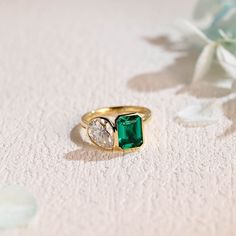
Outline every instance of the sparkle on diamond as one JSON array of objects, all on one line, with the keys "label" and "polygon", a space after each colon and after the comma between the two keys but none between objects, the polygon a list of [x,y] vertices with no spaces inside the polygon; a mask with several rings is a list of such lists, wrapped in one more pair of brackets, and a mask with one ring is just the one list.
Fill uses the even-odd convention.
[{"label": "sparkle on diamond", "polygon": [[94,118],[90,123],[88,127],[88,134],[91,140],[96,144],[104,148],[110,149],[113,147],[114,143],[114,132],[110,122],[105,119],[101,118]]}]

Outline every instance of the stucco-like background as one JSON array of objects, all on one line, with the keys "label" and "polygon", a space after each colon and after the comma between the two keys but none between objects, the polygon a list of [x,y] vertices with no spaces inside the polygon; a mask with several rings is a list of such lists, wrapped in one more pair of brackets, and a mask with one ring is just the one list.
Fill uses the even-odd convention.
[{"label": "stucco-like background", "polygon": [[[223,96],[227,92],[200,88],[190,89],[187,85],[191,79],[195,55],[187,55],[172,50],[167,35],[172,38],[177,37],[173,24],[178,18],[189,18],[195,1],[183,0],[161,0],[81,1],[52,1],[13,0],[0,2],[0,183],[24,185],[36,198],[39,210],[34,223],[25,228],[0,232],[4,236],[70,236],[75,235],[88,236],[92,235],[123,236],[180,236],[228,236],[235,235],[236,221],[236,188],[235,184],[236,178],[236,132],[236,100],[232,100],[224,104],[225,116],[215,124],[204,128],[186,128],[176,123],[173,118],[179,110],[199,99],[206,99]],[[71,139],[71,131],[79,121],[84,112],[99,107],[124,104],[143,105],[153,109],[153,118],[146,129],[147,139],[145,149],[141,152],[123,155],[105,153],[75,144]]]}]

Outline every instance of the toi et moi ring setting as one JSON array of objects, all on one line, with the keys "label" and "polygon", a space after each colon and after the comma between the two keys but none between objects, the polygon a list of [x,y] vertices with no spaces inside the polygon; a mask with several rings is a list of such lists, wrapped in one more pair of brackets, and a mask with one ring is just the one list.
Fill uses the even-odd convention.
[{"label": "toi et moi ring setting", "polygon": [[88,137],[89,137],[92,143],[101,148],[107,150],[125,151],[130,150],[134,150],[141,147],[144,143],[143,127],[143,123],[148,120],[149,120],[151,116],[151,112],[148,108],[139,106],[119,106],[117,107],[106,107],[91,111],[83,115],[81,119],[81,126],[87,130]]}]

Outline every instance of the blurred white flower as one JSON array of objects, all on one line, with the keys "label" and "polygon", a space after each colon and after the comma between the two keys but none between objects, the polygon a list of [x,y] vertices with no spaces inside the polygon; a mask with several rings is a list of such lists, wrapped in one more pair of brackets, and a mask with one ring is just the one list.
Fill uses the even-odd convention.
[{"label": "blurred white flower", "polygon": [[184,22],[186,27],[191,33],[195,35],[196,41],[200,41],[205,45],[197,61],[195,68],[193,79],[194,82],[199,81],[205,78],[206,74],[208,73],[210,69],[214,59],[217,59],[219,63],[228,75],[228,76],[234,80],[236,80],[236,57],[223,45],[236,45],[236,39],[231,38],[231,35],[227,35],[222,29],[218,31],[220,38],[214,41],[206,36],[202,31],[192,24],[188,22]]},{"label": "blurred white flower", "polygon": [[36,201],[34,197],[23,188],[18,186],[5,185],[7,186],[0,186],[0,229],[5,229],[12,228],[20,226],[26,226],[32,219],[35,215],[37,210]]},{"label": "blurred white flower", "polygon": [[[184,22],[184,28],[189,33],[187,38],[190,42],[191,46],[197,46],[197,48],[203,48],[197,60],[192,81],[197,82],[206,79],[209,71],[216,65],[222,68],[226,75],[223,75],[222,79],[216,78],[211,81],[214,85],[214,86],[229,89],[233,92],[236,91],[236,0],[199,0],[194,12],[194,18],[197,23],[201,23],[201,29],[189,22]],[[176,120],[186,126],[203,126],[211,124],[215,122],[223,116],[222,105],[224,101],[228,101],[229,97],[228,96],[221,101],[213,101],[196,104],[186,107],[176,115]],[[231,94],[235,96],[232,92]]]},{"label": "blurred white flower", "polygon": [[200,102],[193,105],[188,106],[176,114],[176,121],[181,124],[188,127],[194,127],[205,126],[210,125],[216,122],[223,117],[223,113],[221,104],[217,102],[204,102],[200,103]]},{"label": "blurred white flower", "polygon": [[199,0],[194,10],[193,15],[195,20],[204,20],[208,18],[213,22],[217,23],[218,22],[223,18],[230,13],[230,11],[236,7],[236,0]]}]

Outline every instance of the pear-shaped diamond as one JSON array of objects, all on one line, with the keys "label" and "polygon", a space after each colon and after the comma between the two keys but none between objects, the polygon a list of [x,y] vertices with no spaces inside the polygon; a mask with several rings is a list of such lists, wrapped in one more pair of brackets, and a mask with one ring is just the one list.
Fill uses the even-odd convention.
[{"label": "pear-shaped diamond", "polygon": [[101,118],[95,118],[89,123],[88,128],[88,134],[92,142],[101,147],[108,149],[112,149],[114,144],[114,132],[113,128],[111,124],[107,119]]}]

